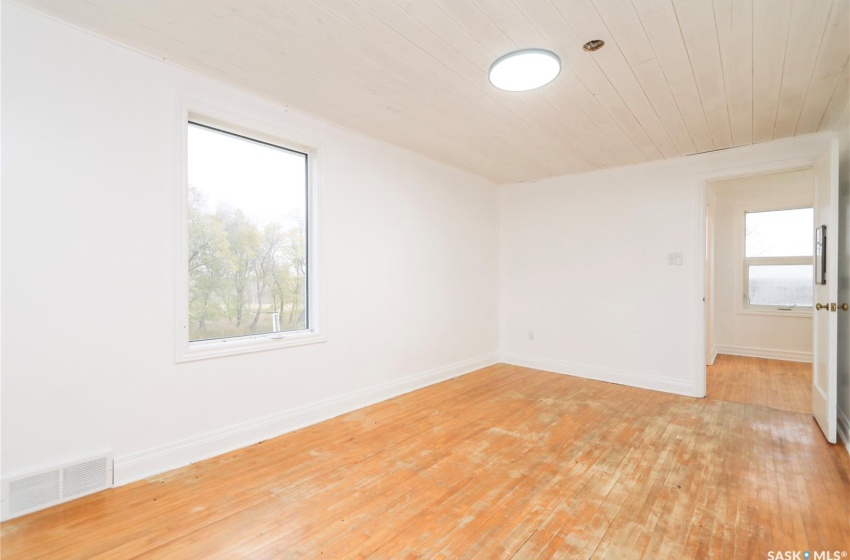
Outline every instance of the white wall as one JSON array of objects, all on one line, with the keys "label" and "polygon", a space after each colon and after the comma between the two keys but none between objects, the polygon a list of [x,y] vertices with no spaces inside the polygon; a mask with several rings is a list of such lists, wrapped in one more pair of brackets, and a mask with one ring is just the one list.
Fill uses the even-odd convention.
[{"label": "white wall", "polygon": [[756,314],[740,309],[743,279],[742,261],[743,257],[742,220],[743,212],[809,206],[813,205],[814,171],[810,168],[804,169],[723,180],[710,183],[710,188],[714,193],[713,207],[715,219],[714,238],[714,308],[715,314],[714,349],[717,353],[811,362],[813,336],[811,315]]},{"label": "white wall", "polygon": [[[2,473],[5,477],[112,448],[116,457],[116,480],[122,482],[261,439],[409,389],[495,362],[498,334],[498,191],[492,184],[137,53],[9,4],[3,4],[2,31],[2,275]],[[328,342],[321,344],[180,364],[174,360],[175,156],[178,104],[187,95],[263,122],[283,137],[313,138],[321,147]]]},{"label": "white wall", "polygon": [[[501,187],[501,348],[503,361],[631,385],[691,395],[704,395],[705,340],[704,332],[705,238],[705,181],[757,173],[811,162],[828,148],[830,135],[813,135],[655,163]],[[682,266],[667,265],[668,253],[683,252]]]}]

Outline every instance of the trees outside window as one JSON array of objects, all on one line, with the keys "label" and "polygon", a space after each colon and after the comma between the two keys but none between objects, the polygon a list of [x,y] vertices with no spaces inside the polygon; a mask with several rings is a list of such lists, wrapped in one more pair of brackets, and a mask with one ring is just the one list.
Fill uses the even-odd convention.
[{"label": "trees outside window", "polygon": [[302,153],[191,122],[188,131],[188,289],[189,341],[196,341],[304,330],[309,326],[307,298],[307,155]]}]

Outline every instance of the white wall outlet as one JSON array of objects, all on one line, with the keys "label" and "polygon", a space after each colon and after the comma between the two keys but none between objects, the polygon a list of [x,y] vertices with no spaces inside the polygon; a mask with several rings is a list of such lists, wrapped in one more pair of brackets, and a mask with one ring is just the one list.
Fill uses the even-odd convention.
[{"label": "white wall outlet", "polygon": [[528,333],[528,337],[529,341],[533,341],[535,340],[535,336],[533,331],[529,331]]},{"label": "white wall outlet", "polygon": [[681,252],[675,252],[673,253],[668,253],[668,265],[682,265],[683,261],[682,254]]}]

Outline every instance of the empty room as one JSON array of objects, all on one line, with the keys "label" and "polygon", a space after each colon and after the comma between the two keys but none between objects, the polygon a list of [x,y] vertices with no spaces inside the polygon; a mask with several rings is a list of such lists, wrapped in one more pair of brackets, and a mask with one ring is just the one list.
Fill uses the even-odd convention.
[{"label": "empty room", "polygon": [[0,553],[4,559],[480,558],[485,559],[845,559],[850,548],[850,0],[0,0],[0,325]]}]

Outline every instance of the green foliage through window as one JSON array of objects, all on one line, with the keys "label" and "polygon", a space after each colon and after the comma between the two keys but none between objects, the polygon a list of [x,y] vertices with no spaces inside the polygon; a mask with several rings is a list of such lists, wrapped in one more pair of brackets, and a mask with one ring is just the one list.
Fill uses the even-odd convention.
[{"label": "green foliage through window", "polygon": [[307,329],[306,180],[306,155],[271,146],[198,125],[189,125],[188,247],[189,297],[189,341],[301,330]]}]

